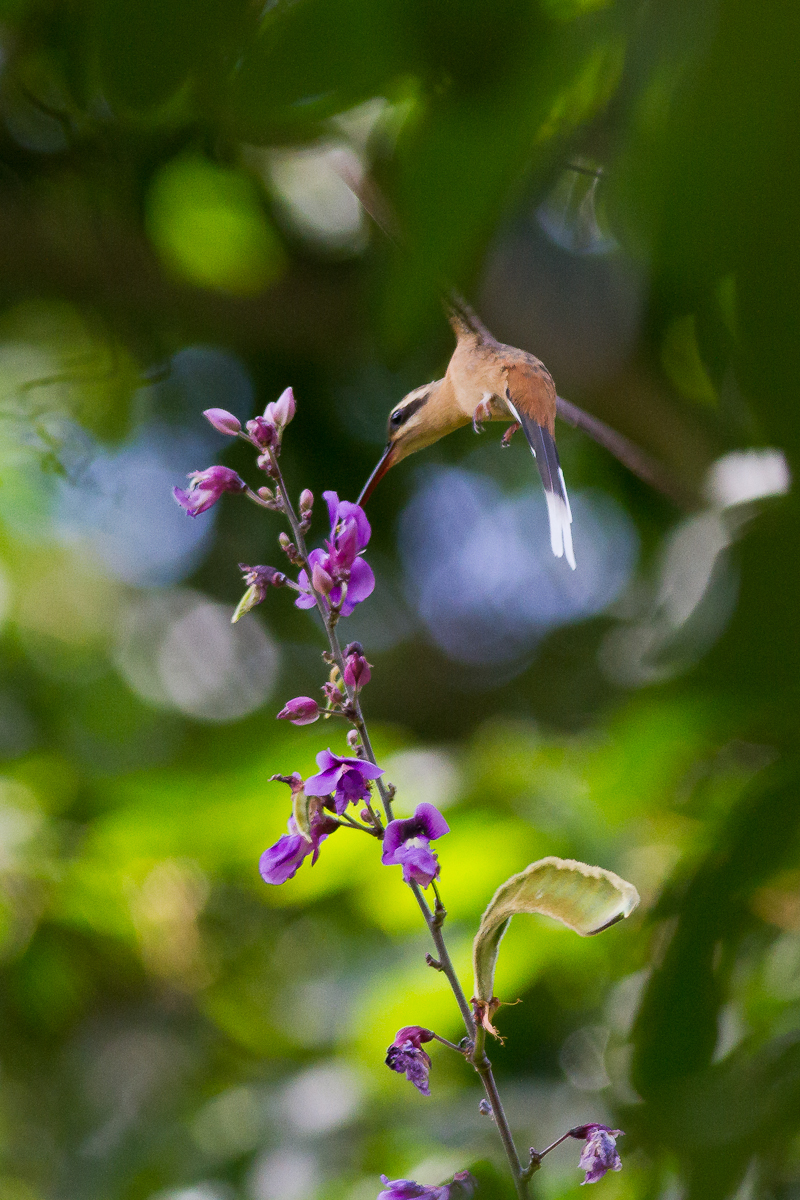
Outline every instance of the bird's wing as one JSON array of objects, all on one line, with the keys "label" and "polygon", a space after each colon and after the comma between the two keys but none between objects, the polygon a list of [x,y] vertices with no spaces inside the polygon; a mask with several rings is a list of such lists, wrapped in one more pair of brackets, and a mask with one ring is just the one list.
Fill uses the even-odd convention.
[{"label": "bird's wing", "polygon": [[535,366],[524,363],[506,367],[505,401],[511,414],[520,425],[535,459],[543,484],[547,502],[552,552],[557,557],[565,556],[572,570],[576,567],[571,532],[572,516],[566,487],[552,430],[554,425],[555,393],[551,378],[543,366],[539,372]]}]

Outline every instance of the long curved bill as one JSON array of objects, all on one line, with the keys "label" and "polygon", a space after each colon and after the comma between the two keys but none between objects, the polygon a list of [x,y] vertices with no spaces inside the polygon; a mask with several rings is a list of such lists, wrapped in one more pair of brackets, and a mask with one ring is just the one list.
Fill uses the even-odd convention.
[{"label": "long curved bill", "polygon": [[393,464],[395,455],[395,445],[389,443],[358,497],[357,504],[363,506],[369,498],[377,485]]}]

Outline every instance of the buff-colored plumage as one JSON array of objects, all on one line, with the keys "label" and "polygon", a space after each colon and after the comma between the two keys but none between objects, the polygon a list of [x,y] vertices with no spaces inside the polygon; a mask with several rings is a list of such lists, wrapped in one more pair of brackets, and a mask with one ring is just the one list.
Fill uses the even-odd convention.
[{"label": "buff-colored plumage", "polygon": [[557,397],[553,379],[539,359],[524,351],[498,342],[472,315],[453,308],[449,316],[458,341],[443,378],[410,392],[393,410],[389,419],[389,442],[385,454],[362,492],[361,501],[365,503],[378,481],[390,467],[466,424],[473,423],[477,430],[484,420],[511,421],[522,427],[540,471],[546,494],[553,553],[558,557],[565,555],[571,567],[575,566],[571,534],[571,513],[554,440]]}]

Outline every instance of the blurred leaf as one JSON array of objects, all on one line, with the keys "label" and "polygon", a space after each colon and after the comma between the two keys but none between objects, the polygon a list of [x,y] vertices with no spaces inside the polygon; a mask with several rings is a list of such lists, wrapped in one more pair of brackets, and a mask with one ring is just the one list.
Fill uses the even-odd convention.
[{"label": "blurred leaf", "polygon": [[410,27],[402,0],[298,0],[270,5],[257,35],[240,58],[228,90],[228,118],[239,137],[251,142],[268,142],[277,138],[315,136],[320,121],[375,95],[386,95],[397,75],[414,70],[414,57],[409,48]]},{"label": "blurred leaf", "polygon": [[751,898],[754,891],[797,857],[800,808],[796,802],[800,771],[796,760],[787,760],[757,777],[722,825],[707,856],[685,885],[677,882],[661,904],[666,915],[675,912],[675,924],[660,963],[654,971],[644,995],[634,1030],[633,1082],[646,1099],[658,1100],[679,1080],[703,1070],[710,1064],[718,1036],[718,1016],[724,995],[726,974],[731,969],[731,952],[752,922]]},{"label": "blurred leaf", "polygon": [[473,958],[476,998],[489,1001],[493,998],[494,974],[500,942],[512,917],[519,914],[542,914],[560,921],[581,936],[589,936],[600,932],[630,914],[640,901],[636,889],[614,873],[571,860],[549,857],[533,864],[501,885],[484,913],[473,946]]},{"label": "blurred leaf", "polygon": [[152,109],[165,103],[194,75],[207,87],[208,81],[201,76],[212,68],[209,59],[219,54],[216,70],[220,71],[223,65],[221,51],[239,31],[240,17],[245,5],[239,0],[97,0],[94,11],[96,48],[103,90],[111,101],[136,110]]},{"label": "blurred leaf", "polygon": [[177,274],[195,284],[241,294],[259,292],[281,273],[284,261],[279,241],[260,205],[254,184],[244,174],[199,158],[175,159],[160,170],[152,184],[148,200],[147,218],[150,235],[168,267]]},{"label": "blurred leaf", "polygon": [[664,334],[661,357],[664,368],[669,378],[682,394],[699,403],[713,406],[717,400],[716,392],[701,357],[698,345],[694,315],[690,314],[672,321]]}]

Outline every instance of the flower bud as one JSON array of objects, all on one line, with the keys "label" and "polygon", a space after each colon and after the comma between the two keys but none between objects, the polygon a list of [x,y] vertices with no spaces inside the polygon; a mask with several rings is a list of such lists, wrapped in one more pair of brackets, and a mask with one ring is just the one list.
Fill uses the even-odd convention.
[{"label": "flower bud", "polygon": [[358,690],[370,681],[371,675],[370,665],[362,654],[352,653],[345,660],[344,681],[348,686]]},{"label": "flower bud", "polygon": [[333,587],[333,580],[326,570],[318,563],[313,566],[312,573],[312,584],[315,590],[326,596],[329,595]]},{"label": "flower bud", "polygon": [[296,412],[296,405],[292,387],[287,387],[275,402],[267,406],[265,417],[269,411],[267,419],[272,421],[280,428],[285,427],[293,418]]},{"label": "flower bud", "polygon": [[275,497],[273,490],[267,487],[260,487],[257,491],[258,496],[263,500],[269,502],[274,501]]},{"label": "flower bud", "polygon": [[305,517],[311,514],[314,502],[314,497],[312,492],[308,489],[304,489],[301,493],[299,500],[299,508],[301,516]]},{"label": "flower bud", "polygon": [[358,749],[360,740],[359,735],[357,730],[351,729],[347,735],[347,742],[350,748],[354,750]]},{"label": "flower bud", "polygon": [[233,414],[221,408],[212,408],[204,410],[203,414],[212,426],[221,433],[231,436],[235,436],[241,429],[241,423]]},{"label": "flower bud", "polygon": [[264,448],[273,445],[277,438],[277,431],[274,424],[264,418],[259,416],[247,422],[246,428],[252,442],[258,446]]},{"label": "flower bud", "polygon": [[237,623],[241,617],[263,601],[270,586],[276,587],[285,585],[287,581],[286,575],[267,565],[262,565],[251,567],[240,563],[239,567],[244,575],[244,581],[247,586],[247,590],[237,606],[232,617],[232,623]]},{"label": "flower bud", "polygon": [[290,700],[277,715],[277,719],[285,719],[290,720],[292,724],[299,726],[315,722],[320,717],[320,707],[312,697],[301,696]]},{"label": "flower bud", "polygon": [[322,690],[327,702],[330,707],[338,707],[341,705],[343,698],[340,688],[333,682],[327,682],[322,685]]},{"label": "flower bud", "polygon": [[215,465],[203,471],[189,473],[190,485],[187,490],[173,488],[173,496],[189,515],[195,517],[209,509],[225,491],[236,492],[246,491],[246,484],[235,471],[219,465]]},{"label": "flower bud", "polygon": [[353,654],[364,655],[364,650],[362,645],[359,641],[354,641],[348,644],[347,644],[344,650],[344,655],[345,659]]}]

